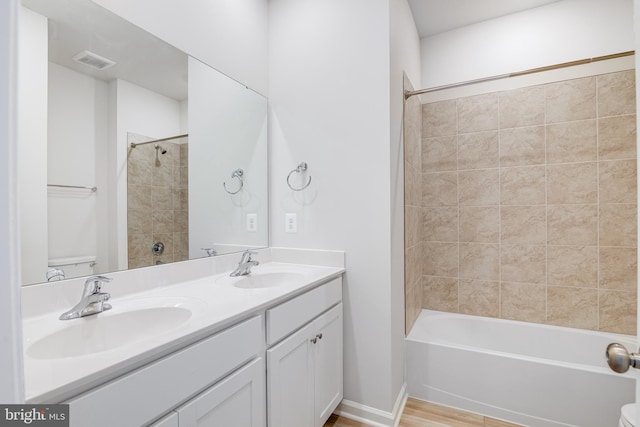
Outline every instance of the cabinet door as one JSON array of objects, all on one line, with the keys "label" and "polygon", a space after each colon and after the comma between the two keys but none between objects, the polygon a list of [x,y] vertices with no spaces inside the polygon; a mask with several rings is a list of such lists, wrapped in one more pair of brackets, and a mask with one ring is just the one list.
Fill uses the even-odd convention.
[{"label": "cabinet door", "polygon": [[177,412],[173,412],[168,415],[150,425],[149,427],[179,427],[178,416]]},{"label": "cabinet door", "polygon": [[315,385],[314,397],[315,401],[314,414],[315,419],[314,427],[322,427],[343,398],[343,336],[342,303],[335,307],[313,321],[317,341],[314,345],[315,361],[314,371]]},{"label": "cabinet door", "polygon": [[180,427],[264,427],[266,406],[265,397],[265,367],[263,358],[258,358],[202,393],[177,410]]},{"label": "cabinet door", "polygon": [[268,423],[269,427],[313,427],[313,371],[312,344],[310,340],[314,335],[313,323],[309,324],[280,343],[267,351],[267,377]]}]

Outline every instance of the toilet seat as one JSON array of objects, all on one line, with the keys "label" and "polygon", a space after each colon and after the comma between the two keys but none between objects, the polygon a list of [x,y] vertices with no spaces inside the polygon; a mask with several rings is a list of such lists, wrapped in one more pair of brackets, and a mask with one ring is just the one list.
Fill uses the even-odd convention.
[{"label": "toilet seat", "polygon": [[636,405],[635,403],[631,403],[623,406],[621,410],[621,415],[619,425],[619,427],[635,427],[635,423]]}]

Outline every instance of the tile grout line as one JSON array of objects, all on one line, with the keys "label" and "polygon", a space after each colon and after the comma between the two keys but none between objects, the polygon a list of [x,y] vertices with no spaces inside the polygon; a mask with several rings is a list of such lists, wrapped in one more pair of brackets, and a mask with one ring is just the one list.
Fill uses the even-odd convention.
[{"label": "tile grout line", "polygon": [[548,306],[549,283],[548,279],[549,269],[548,249],[549,245],[548,226],[548,176],[547,133],[547,85],[543,85],[543,89],[544,103],[543,107],[544,137],[544,153],[545,175],[545,271],[545,289],[544,296],[545,294],[544,303],[545,304],[544,311],[544,323],[548,324],[549,313]]},{"label": "tile grout line", "polygon": [[503,318],[502,307],[503,298],[502,291],[503,286],[502,267],[502,248],[501,220],[502,198],[501,187],[502,178],[501,145],[501,132],[502,128],[501,115],[501,110],[502,106],[501,102],[501,98],[498,94],[498,124],[497,128],[498,148],[498,318]]},{"label": "tile grout line", "polygon": [[455,136],[456,152],[456,200],[458,229],[457,232],[457,272],[456,277],[457,299],[457,312],[460,313],[460,257],[461,253],[460,232],[460,182],[459,159],[459,110],[458,106],[459,100],[455,100],[456,114],[456,132]]},{"label": "tile grout line", "polygon": [[601,273],[600,262],[600,182],[600,157],[599,152],[600,148],[599,109],[599,80],[598,76],[594,76],[595,96],[595,116],[596,138],[596,200],[597,204],[596,215],[596,287],[596,330],[600,330],[600,277]]}]

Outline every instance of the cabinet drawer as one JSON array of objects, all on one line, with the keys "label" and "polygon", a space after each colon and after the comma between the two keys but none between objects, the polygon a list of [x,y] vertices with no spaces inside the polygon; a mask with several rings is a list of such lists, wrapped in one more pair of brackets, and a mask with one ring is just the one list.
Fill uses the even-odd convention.
[{"label": "cabinet drawer", "polygon": [[70,405],[70,427],[87,427],[140,426],[148,423],[202,390],[257,355],[262,349],[262,318],[257,316],[238,324],[190,346],[68,401]]},{"label": "cabinet drawer", "polygon": [[338,278],[329,282],[303,294],[293,299],[266,311],[266,340],[268,345],[272,345],[342,300],[342,279]]}]

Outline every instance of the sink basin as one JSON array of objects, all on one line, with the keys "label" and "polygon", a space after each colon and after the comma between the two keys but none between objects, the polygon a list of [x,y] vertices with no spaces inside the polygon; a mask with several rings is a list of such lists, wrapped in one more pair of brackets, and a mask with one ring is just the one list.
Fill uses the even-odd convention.
[{"label": "sink basin", "polygon": [[304,278],[304,274],[296,272],[256,272],[246,276],[234,277],[224,276],[218,279],[218,281],[229,282],[235,287],[245,289],[268,288],[287,285],[298,281]]},{"label": "sink basin", "polygon": [[36,341],[28,347],[26,352],[28,356],[40,359],[48,359],[80,356],[107,351],[160,334],[184,324],[190,319],[192,312],[186,308],[174,306],[145,308],[118,313],[106,312],[68,321],[69,326],[52,333]]}]

